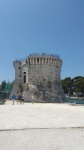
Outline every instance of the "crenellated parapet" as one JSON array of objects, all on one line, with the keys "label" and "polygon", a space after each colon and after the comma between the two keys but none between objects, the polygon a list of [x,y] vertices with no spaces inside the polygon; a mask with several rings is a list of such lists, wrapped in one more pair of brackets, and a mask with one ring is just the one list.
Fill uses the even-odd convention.
[{"label": "crenellated parapet", "polygon": [[53,65],[60,68],[62,67],[62,61],[59,56],[55,56],[43,55],[30,55],[30,57],[29,55],[27,59],[29,64],[32,65]]}]

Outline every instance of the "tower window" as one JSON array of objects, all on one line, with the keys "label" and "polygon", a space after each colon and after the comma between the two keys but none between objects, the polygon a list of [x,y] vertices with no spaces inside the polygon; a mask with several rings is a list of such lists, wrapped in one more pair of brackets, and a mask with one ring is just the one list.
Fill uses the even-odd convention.
[{"label": "tower window", "polygon": [[37,62],[39,62],[39,58],[37,58]]},{"label": "tower window", "polygon": [[23,72],[23,83],[26,83],[26,72]]},{"label": "tower window", "polygon": [[26,75],[24,75],[23,80],[24,78],[24,83],[26,83]]}]

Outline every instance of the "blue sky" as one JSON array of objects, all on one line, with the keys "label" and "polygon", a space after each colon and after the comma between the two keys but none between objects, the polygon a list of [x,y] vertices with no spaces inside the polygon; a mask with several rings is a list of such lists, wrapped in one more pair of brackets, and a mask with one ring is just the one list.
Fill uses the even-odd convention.
[{"label": "blue sky", "polygon": [[13,81],[15,77],[15,72],[13,66],[13,61],[16,59],[20,59],[24,58],[30,54],[31,53],[43,53],[58,54],[61,58],[63,60],[63,64],[62,68],[61,77],[63,79],[66,77],[70,77],[72,78],[76,76],[84,76],[84,0],[0,0],[0,82],[4,80],[8,81]]}]

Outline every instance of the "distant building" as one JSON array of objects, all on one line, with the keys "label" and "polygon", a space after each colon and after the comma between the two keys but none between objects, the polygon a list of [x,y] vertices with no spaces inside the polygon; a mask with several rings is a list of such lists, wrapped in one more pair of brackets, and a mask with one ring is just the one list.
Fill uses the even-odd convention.
[{"label": "distant building", "polygon": [[23,90],[24,94],[24,97],[26,101],[31,101],[31,94],[35,95],[34,96],[34,101],[41,102],[62,102],[66,101],[66,99],[60,82],[61,78],[60,75],[61,73],[62,61],[59,56],[55,55],[49,55],[42,53],[44,54],[33,54],[29,55],[26,59],[22,60],[17,60],[13,62],[13,63],[15,70],[15,79],[12,92],[11,94],[14,93],[18,94],[17,93],[18,91]]}]

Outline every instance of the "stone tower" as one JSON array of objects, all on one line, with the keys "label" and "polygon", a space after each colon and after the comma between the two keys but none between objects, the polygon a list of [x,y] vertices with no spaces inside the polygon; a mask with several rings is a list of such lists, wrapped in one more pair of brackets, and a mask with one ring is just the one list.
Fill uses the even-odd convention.
[{"label": "stone tower", "polygon": [[11,94],[13,93],[17,93],[17,91],[21,91],[20,86],[22,86],[24,94],[24,97],[26,101],[31,101],[31,94],[34,94],[34,101],[41,102],[62,102],[66,101],[66,99],[60,82],[61,78],[60,76],[61,74],[62,61],[59,56],[55,55],[49,55],[42,53],[44,54],[33,54],[29,55],[26,59],[17,61],[17,60],[13,62],[13,63],[15,70],[15,79],[13,89]]}]

